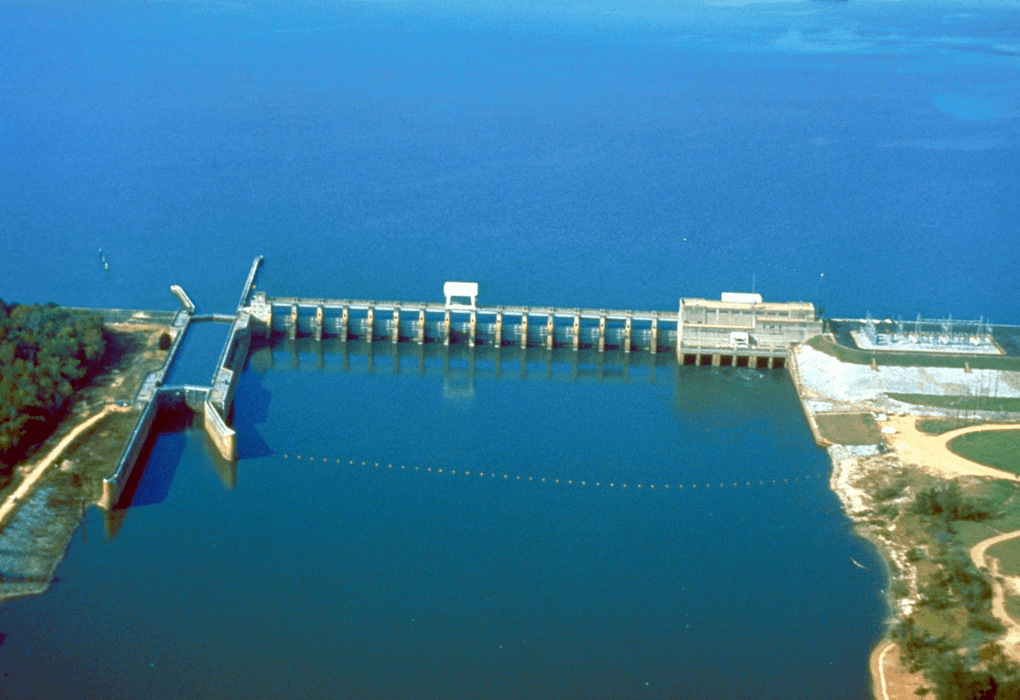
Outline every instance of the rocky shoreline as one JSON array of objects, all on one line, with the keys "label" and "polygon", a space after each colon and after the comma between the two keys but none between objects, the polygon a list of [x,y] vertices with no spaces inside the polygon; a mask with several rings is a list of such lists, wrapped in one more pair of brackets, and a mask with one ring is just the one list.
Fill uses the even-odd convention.
[{"label": "rocky shoreline", "polygon": [[[855,524],[855,532],[875,545],[886,564],[888,572],[897,571],[899,579],[907,581],[911,591],[918,591],[918,572],[907,556],[910,547],[888,535],[886,528],[874,524],[870,518],[879,504],[868,486],[873,484],[877,475],[901,469],[903,464],[893,455],[882,455],[875,446],[856,446],[834,445],[827,448],[832,464],[830,487],[841,501],[845,513]],[[893,594],[891,584],[886,588],[887,600],[892,617],[909,616],[916,608],[916,596],[898,597]],[[909,501],[913,494],[906,490],[903,496],[892,503]]]},{"label": "rocky shoreline", "polygon": [[0,603],[8,599],[45,593],[52,583],[54,573],[64,557],[68,546],[81,521],[83,508],[81,504],[65,500],[49,485],[37,489],[21,503],[16,513],[0,535]]}]

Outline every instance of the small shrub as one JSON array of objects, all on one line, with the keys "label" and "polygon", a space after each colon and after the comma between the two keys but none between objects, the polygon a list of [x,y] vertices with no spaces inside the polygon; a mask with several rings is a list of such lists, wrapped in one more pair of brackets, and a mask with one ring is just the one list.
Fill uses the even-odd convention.
[{"label": "small shrub", "polygon": [[1005,632],[1005,628],[999,620],[989,613],[984,611],[969,613],[968,620],[968,626],[979,631],[994,634],[1001,634]]},{"label": "small shrub", "polygon": [[982,521],[991,514],[992,507],[986,502],[964,498],[962,491],[958,483],[953,480],[923,489],[916,494],[912,509],[915,513],[926,516],[938,518],[948,521],[953,520],[963,520]]},{"label": "small shrub", "polygon": [[922,630],[916,623],[915,619],[911,616],[903,619],[891,629],[891,637],[900,647],[901,659],[908,672],[915,673],[926,667],[941,654],[954,646],[945,637],[935,636]]},{"label": "small shrub", "polygon": [[945,585],[941,583],[933,583],[920,588],[921,602],[932,609],[939,610],[945,609],[954,604],[951,593]]},{"label": "small shrub", "polygon": [[875,514],[879,517],[889,521],[895,520],[899,513],[899,509],[895,504],[885,503],[875,509]]},{"label": "small shrub", "polygon": [[963,497],[959,484],[954,481],[950,481],[923,489],[916,494],[913,508],[916,513],[927,516],[942,516],[953,520],[963,501]]},{"label": "small shrub", "polygon": [[906,479],[900,478],[889,484],[884,485],[880,487],[875,491],[874,496],[875,500],[880,501],[885,501],[897,498],[903,494],[908,485]]},{"label": "small shrub", "polygon": [[168,333],[163,333],[160,337],[158,342],[159,349],[165,351],[170,349],[172,343],[172,339]]},{"label": "small shrub", "polygon": [[926,559],[926,554],[923,548],[919,547],[914,547],[909,550],[906,554],[907,561],[912,562],[917,562]]}]

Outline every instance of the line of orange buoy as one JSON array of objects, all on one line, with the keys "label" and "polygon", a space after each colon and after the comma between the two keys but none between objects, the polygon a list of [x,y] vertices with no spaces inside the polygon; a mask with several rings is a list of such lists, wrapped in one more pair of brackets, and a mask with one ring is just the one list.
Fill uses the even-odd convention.
[{"label": "line of orange buoy", "polygon": [[[577,486],[588,486],[626,489],[633,488],[644,490],[676,490],[704,488],[745,488],[755,486],[773,486],[810,481],[814,478],[824,478],[821,473],[790,477],[752,481],[751,480],[727,482],[703,482],[683,484],[655,484],[595,481],[514,474],[490,471],[459,470],[461,476],[495,479],[501,479],[505,481],[525,481],[535,483],[548,483]],[[458,469],[450,469],[413,466],[325,457],[320,458],[287,453],[274,453],[272,457],[288,460],[342,464],[347,466],[379,468],[380,469],[440,474],[458,475]]]}]

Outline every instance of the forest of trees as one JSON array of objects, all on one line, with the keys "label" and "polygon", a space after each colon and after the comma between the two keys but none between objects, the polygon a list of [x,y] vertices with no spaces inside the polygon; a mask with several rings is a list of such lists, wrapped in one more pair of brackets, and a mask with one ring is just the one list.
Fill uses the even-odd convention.
[{"label": "forest of trees", "polygon": [[922,697],[930,694],[937,700],[1020,700],[1020,667],[997,650],[987,647],[980,650],[959,651],[953,642],[921,630],[913,617],[908,617],[897,624],[892,631],[892,637],[900,646],[901,659],[909,672],[923,671],[927,686],[916,694]]},{"label": "forest of trees", "polygon": [[74,393],[100,365],[106,348],[102,318],[99,314],[63,308],[55,305],[7,305],[0,299],[0,488],[9,481],[12,466],[24,455],[25,450],[50,434],[67,410]]}]

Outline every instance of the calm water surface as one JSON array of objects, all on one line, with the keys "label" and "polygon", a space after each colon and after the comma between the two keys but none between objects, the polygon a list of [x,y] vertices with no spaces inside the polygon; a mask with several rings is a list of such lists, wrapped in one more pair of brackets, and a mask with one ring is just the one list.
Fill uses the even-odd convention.
[{"label": "calm water surface", "polygon": [[[826,456],[814,448],[790,386],[782,374],[655,367],[605,368],[599,381],[596,368],[546,362],[542,351],[529,353],[522,379],[520,357],[503,361],[498,377],[492,357],[451,358],[448,373],[442,357],[390,356],[348,355],[293,351],[280,347],[256,352],[239,388],[235,421],[243,435],[236,473],[217,461],[205,436],[195,429],[159,437],[139,490],[146,506],[129,509],[114,540],[104,540],[102,518],[92,513],[46,597],[6,605],[3,670],[13,696],[58,692],[69,684],[83,682],[82,696],[165,697],[603,697],[865,697],[867,652],[880,630],[882,567],[866,545],[853,537],[826,480]],[[868,563],[869,572],[854,567],[851,557]]]},{"label": "calm water surface", "polygon": [[[640,0],[499,4],[468,0],[430,3],[388,2],[282,3],[0,3],[0,125],[0,210],[6,248],[0,262],[4,297],[110,307],[169,308],[168,285],[183,284],[201,308],[230,311],[253,255],[268,256],[273,292],[386,299],[438,299],[444,279],[477,280],[487,303],[671,309],[680,296],[710,296],[755,285],[767,298],[820,300],[831,316],[946,316],[1020,323],[1011,292],[1017,281],[1020,204],[1020,38],[1015,3],[818,2],[756,3],[736,7]],[[100,247],[111,264],[104,270],[95,251]]]},{"label": "calm water surface", "polygon": [[[0,3],[0,297],[122,308],[172,308],[169,284],[181,283],[203,311],[231,311],[253,255],[267,255],[261,285],[273,294],[438,300],[444,279],[478,280],[485,303],[674,309],[678,298],[754,288],[768,298],[817,300],[832,315],[985,317],[1020,324],[1015,303],[1020,212],[1020,25],[1014,3],[818,2],[668,5],[649,1],[493,4],[461,0],[444,3]],[[90,511],[49,593],[0,608],[0,680],[10,697],[605,697],[868,697],[866,656],[881,631],[884,573],[872,550],[851,536],[784,374],[676,368],[670,361],[570,365],[570,355],[486,356],[391,354],[283,344],[254,354],[237,393],[240,462],[222,464],[201,432],[177,423],[154,443],[133,508],[113,523]],[[179,376],[207,382],[222,327],[209,326],[190,343]]]}]

